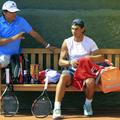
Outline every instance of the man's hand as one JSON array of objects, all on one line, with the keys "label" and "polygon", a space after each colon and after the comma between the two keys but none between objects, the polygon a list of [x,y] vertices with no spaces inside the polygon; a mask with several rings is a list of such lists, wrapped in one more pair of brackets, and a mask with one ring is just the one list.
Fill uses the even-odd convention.
[{"label": "man's hand", "polygon": [[71,60],[70,63],[71,66],[75,68],[77,68],[77,67],[79,63],[79,61],[77,60]]}]

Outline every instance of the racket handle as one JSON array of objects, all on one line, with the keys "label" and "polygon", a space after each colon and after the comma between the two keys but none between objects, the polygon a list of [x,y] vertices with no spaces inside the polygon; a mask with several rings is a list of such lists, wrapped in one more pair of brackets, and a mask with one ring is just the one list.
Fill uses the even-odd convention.
[{"label": "racket handle", "polygon": [[45,81],[44,91],[45,90],[47,90],[48,84],[48,80],[49,80],[48,76],[46,76]]},{"label": "racket handle", "polygon": [[6,68],[5,70],[6,76],[6,84],[9,84],[10,82],[9,69],[10,68]]}]

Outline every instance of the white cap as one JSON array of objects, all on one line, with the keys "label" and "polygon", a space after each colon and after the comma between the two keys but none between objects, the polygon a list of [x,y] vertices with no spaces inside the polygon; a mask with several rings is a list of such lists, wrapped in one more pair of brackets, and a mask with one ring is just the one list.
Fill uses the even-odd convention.
[{"label": "white cap", "polygon": [[6,10],[10,12],[15,12],[20,11],[17,7],[16,3],[13,1],[7,1],[3,4],[2,9],[2,10]]}]

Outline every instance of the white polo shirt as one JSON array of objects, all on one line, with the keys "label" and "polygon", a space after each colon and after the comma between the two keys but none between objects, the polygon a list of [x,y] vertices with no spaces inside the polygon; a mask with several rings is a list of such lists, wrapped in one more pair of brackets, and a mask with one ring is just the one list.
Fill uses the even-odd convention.
[{"label": "white polo shirt", "polygon": [[90,55],[91,53],[92,52],[98,49],[98,48],[95,42],[90,38],[86,36],[84,36],[82,41],[80,42],[78,42],[74,41],[74,37],[73,36],[67,39],[65,39],[65,41],[67,44],[69,59],[69,60],[78,59],[81,57],[83,57],[87,55]]}]

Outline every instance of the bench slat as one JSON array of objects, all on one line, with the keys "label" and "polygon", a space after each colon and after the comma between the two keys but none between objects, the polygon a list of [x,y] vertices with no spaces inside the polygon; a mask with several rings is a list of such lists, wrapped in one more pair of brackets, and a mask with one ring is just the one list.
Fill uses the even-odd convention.
[{"label": "bench slat", "polygon": [[116,65],[119,69],[120,67],[120,55],[115,55],[115,67]]},{"label": "bench slat", "polygon": [[34,64],[35,62],[35,54],[33,53],[31,53],[31,63]]},{"label": "bench slat", "polygon": [[42,66],[43,62],[43,55],[44,54],[40,53],[38,55],[38,62],[40,65],[40,70],[43,70],[43,64]]},{"label": "bench slat", "polygon": [[58,70],[58,61],[59,57],[58,54],[54,54],[54,69],[57,70]]},{"label": "bench slat", "polygon": [[47,53],[46,56],[46,68],[51,68],[51,64],[50,66],[51,62],[50,53]]},{"label": "bench slat", "polygon": [[99,52],[103,54],[120,54],[120,49],[109,49],[105,48],[107,49],[100,49]]},{"label": "bench slat", "polygon": [[[19,84],[14,84],[14,90],[17,91],[43,91],[44,89],[44,84],[26,84],[20,85],[22,84],[17,85]],[[83,92],[81,91],[80,90],[75,88],[76,87],[71,86],[69,87],[67,87],[66,90],[68,92]],[[55,92],[56,90],[56,84],[49,84],[48,87],[48,91],[50,91]],[[101,87],[99,86],[98,85],[95,89],[95,91],[101,91]],[[2,91],[4,91],[5,87],[5,85],[2,85]]]},{"label": "bench slat", "polygon": [[108,56],[107,54],[107,59],[111,61],[112,61],[112,55],[110,53]]}]

